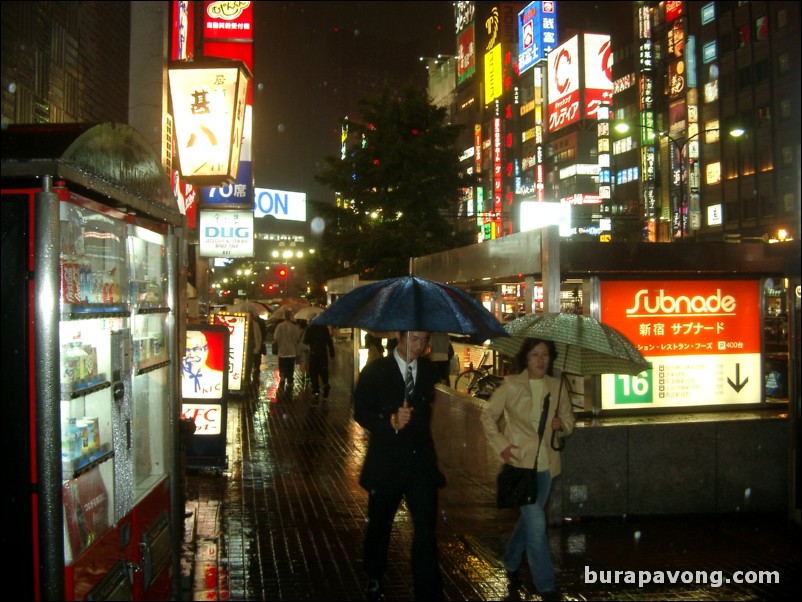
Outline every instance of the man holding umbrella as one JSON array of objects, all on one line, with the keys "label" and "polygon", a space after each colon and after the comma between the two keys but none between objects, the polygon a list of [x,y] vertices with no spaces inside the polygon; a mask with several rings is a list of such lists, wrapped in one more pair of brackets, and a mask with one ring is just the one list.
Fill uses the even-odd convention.
[{"label": "man holding umbrella", "polygon": [[466,334],[476,340],[507,336],[503,327],[482,304],[468,293],[444,283],[410,275],[386,279],[358,287],[339,298],[314,321],[321,324],[356,327],[375,332],[399,332],[397,347],[385,357],[380,357],[362,368],[353,396],[355,420],[371,434],[359,482],[368,492],[368,520],[364,543],[364,566],[369,579],[367,595],[369,600],[383,600],[382,580],[387,564],[387,553],[395,515],[403,497],[412,517],[414,531],[411,558],[415,598],[421,600],[443,600],[443,592],[435,532],[438,518],[438,489],[446,484],[439,469],[431,429],[432,407],[438,375],[437,369],[429,359],[420,356],[426,351],[431,331]]},{"label": "man holding umbrella", "polygon": [[367,594],[369,600],[383,600],[382,580],[387,564],[387,555],[394,518],[403,496],[412,517],[414,532],[411,555],[413,581],[416,600],[443,600],[442,579],[438,562],[436,531],[438,515],[438,489],[446,484],[439,468],[430,424],[436,384],[439,380],[437,369],[431,361],[421,356],[427,349],[430,333],[425,331],[401,332],[395,352],[367,364],[360,374],[353,396],[355,420],[371,434],[359,483],[368,493],[368,520],[364,542],[364,566],[369,579]]}]

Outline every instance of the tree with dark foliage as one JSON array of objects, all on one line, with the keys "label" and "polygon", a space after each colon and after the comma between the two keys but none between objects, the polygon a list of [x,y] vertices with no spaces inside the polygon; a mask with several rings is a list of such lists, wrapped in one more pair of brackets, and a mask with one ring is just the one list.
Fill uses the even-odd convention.
[{"label": "tree with dark foliage", "polygon": [[354,274],[374,280],[408,274],[410,257],[422,256],[470,244],[476,239],[472,231],[456,232],[454,216],[459,216],[463,183],[459,167],[459,151],[456,145],[460,126],[448,124],[446,109],[432,105],[425,93],[410,85],[396,94],[386,87],[377,99],[361,101],[362,115],[359,120],[348,120],[348,143],[345,157],[327,157],[324,169],[316,178],[333,190],[337,198],[337,205],[315,203],[314,207],[325,223],[319,250],[309,264],[310,276],[320,282],[340,276]]}]

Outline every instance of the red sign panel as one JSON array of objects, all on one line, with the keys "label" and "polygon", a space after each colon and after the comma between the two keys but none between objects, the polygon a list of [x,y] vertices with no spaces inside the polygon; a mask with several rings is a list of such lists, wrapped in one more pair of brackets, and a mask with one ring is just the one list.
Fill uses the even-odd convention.
[{"label": "red sign panel", "polygon": [[601,283],[601,317],[603,322],[617,329],[627,336],[645,356],[759,353],[761,343],[759,286],[757,281],[669,281],[607,281]]},{"label": "red sign panel", "polygon": [[253,40],[253,2],[245,1],[208,1],[204,3],[203,34],[204,39]]}]

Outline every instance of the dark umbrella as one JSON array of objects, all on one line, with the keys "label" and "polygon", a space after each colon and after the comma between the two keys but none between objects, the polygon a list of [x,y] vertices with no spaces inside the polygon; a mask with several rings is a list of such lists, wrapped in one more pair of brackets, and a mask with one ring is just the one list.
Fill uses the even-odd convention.
[{"label": "dark umbrella", "polygon": [[314,323],[336,326],[355,327],[370,331],[409,331],[446,332],[467,335],[476,342],[508,335],[501,323],[476,299],[464,291],[444,283],[411,276],[403,276],[379,281],[361,286],[337,299],[324,311],[313,319]]}]

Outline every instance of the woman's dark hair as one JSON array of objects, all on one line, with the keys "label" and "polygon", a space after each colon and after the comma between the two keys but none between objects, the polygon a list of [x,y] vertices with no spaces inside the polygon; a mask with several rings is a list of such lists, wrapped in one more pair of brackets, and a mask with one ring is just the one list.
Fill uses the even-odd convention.
[{"label": "woman's dark hair", "polygon": [[536,338],[526,338],[523,343],[515,358],[515,361],[518,371],[521,372],[527,368],[527,354],[536,346],[542,343],[546,345],[550,355],[548,367],[546,372],[549,376],[553,376],[553,370],[554,362],[557,356],[556,348],[553,341]]}]

